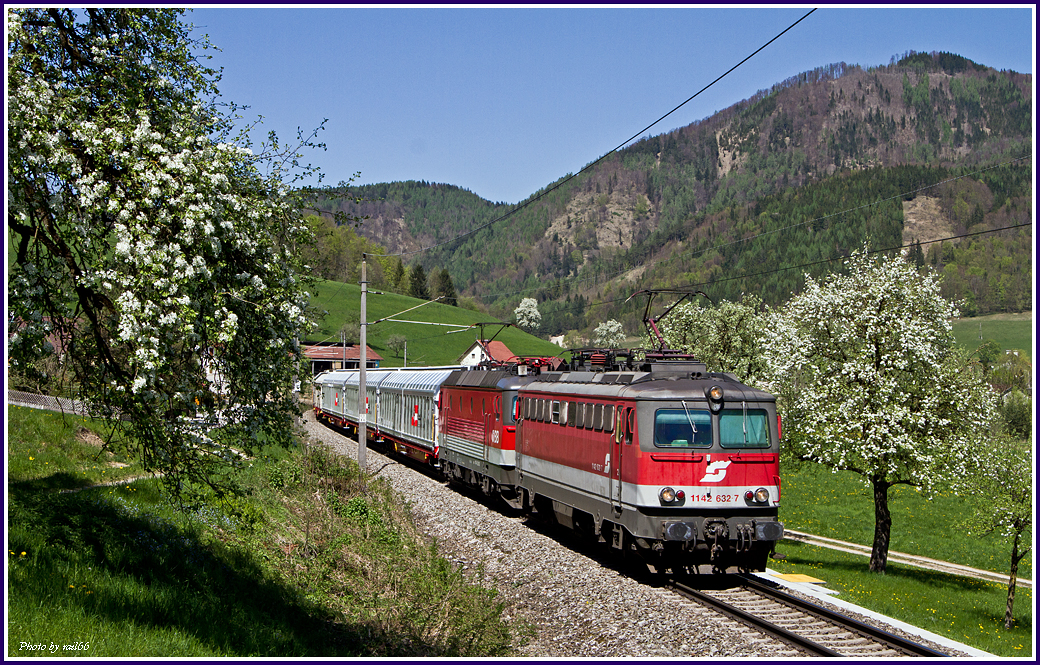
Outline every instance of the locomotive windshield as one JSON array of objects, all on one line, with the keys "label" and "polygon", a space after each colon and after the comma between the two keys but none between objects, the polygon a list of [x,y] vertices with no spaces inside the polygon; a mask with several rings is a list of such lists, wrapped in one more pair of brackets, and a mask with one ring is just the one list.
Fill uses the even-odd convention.
[{"label": "locomotive windshield", "polygon": [[712,444],[712,421],[710,412],[706,410],[686,409],[660,409],[655,413],[654,444],[659,447],[699,447],[710,448]]},{"label": "locomotive windshield", "polygon": [[770,447],[770,441],[767,411],[760,409],[723,409],[720,418],[720,443],[723,448],[766,448]]}]

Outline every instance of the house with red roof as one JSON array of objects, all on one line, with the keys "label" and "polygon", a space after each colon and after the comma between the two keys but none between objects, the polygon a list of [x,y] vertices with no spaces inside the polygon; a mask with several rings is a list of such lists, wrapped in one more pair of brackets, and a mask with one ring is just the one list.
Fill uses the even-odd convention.
[{"label": "house with red roof", "polygon": [[466,366],[475,366],[486,361],[506,362],[517,357],[504,343],[497,341],[477,340],[458,358],[457,363]]},{"label": "house with red roof", "polygon": [[[312,377],[324,371],[336,369],[358,369],[360,365],[360,344],[327,344],[300,345],[304,355],[311,361]],[[366,346],[366,368],[378,368],[383,357],[376,353],[370,347]]]}]

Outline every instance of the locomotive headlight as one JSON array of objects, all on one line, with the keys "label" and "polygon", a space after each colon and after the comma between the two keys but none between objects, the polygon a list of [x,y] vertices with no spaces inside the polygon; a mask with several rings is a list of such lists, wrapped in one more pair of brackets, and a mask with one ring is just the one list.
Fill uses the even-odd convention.
[{"label": "locomotive headlight", "polygon": [[666,504],[674,502],[676,499],[676,493],[674,489],[670,487],[665,487],[660,491],[659,496],[661,502]]},{"label": "locomotive headlight", "polygon": [[707,398],[709,408],[713,414],[720,412],[723,406],[724,394],[723,389],[717,385],[713,385],[705,389],[705,394]]},{"label": "locomotive headlight", "polygon": [[759,503],[767,503],[769,500],[769,491],[764,488],[758,488],[754,494],[754,500]]}]

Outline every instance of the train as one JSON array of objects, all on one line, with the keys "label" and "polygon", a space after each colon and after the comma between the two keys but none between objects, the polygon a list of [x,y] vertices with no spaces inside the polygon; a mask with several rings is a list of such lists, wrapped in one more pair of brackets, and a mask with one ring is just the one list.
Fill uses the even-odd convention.
[{"label": "train", "polygon": [[781,424],[774,395],[743,384],[733,375],[706,371],[706,365],[689,356],[610,349],[578,349],[565,364],[560,358],[521,358],[469,368],[460,366],[366,369],[364,410],[360,398],[359,370],[331,370],[314,377],[314,410],[317,420],[355,435],[363,416],[369,439],[434,469],[451,483],[469,486],[520,511],[552,521],[639,559],[653,571],[694,574],[761,571],[785,530],[778,518],[780,498],[779,447]]}]

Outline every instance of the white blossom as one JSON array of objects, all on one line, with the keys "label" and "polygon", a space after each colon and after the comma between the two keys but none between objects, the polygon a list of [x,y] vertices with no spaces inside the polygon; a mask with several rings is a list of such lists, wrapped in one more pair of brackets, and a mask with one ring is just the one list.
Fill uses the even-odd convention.
[{"label": "white blossom", "polygon": [[[82,331],[83,353],[91,355],[78,385],[92,399],[115,401],[141,419],[163,417],[168,437],[188,436],[175,416],[158,411],[202,390],[220,392],[221,407],[243,404],[259,405],[256,412],[285,405],[271,398],[295,371],[294,358],[285,349],[304,327],[305,282],[296,278],[300,257],[284,248],[307,245],[308,228],[297,220],[300,205],[285,178],[297,175],[275,170],[266,175],[258,167],[275,162],[278,155],[257,154],[230,139],[234,120],[201,100],[215,92],[213,75],[190,56],[186,29],[175,10],[145,9],[108,18],[107,25],[118,26],[113,36],[99,30],[90,15],[57,8],[89,62],[77,64],[68,56],[48,10],[18,7],[8,11],[8,216],[9,232],[27,238],[30,249],[13,267],[9,288],[12,312],[25,321],[42,311]],[[77,264],[75,272],[51,255],[42,241],[46,233],[58,233]],[[73,294],[69,285],[90,292],[77,308],[60,309]],[[38,223],[43,217],[57,220],[51,228]],[[186,456],[177,463],[196,464]],[[98,13],[127,11],[103,8]],[[144,449],[159,443],[143,441]]]},{"label": "white blossom", "polygon": [[514,311],[518,325],[525,328],[537,328],[541,322],[541,315],[537,308],[537,301],[532,298],[523,298],[519,305]]}]

